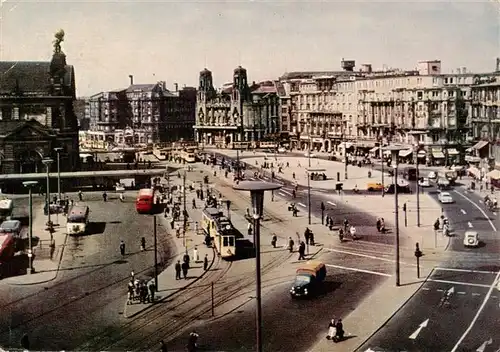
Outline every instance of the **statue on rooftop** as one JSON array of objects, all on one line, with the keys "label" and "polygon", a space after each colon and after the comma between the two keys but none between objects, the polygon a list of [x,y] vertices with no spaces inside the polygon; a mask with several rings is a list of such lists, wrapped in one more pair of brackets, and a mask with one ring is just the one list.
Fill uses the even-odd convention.
[{"label": "statue on rooftop", "polygon": [[55,40],[53,41],[54,49],[54,53],[57,54],[61,53],[61,44],[64,40],[65,33],[63,29],[60,29],[59,31],[55,33]]}]

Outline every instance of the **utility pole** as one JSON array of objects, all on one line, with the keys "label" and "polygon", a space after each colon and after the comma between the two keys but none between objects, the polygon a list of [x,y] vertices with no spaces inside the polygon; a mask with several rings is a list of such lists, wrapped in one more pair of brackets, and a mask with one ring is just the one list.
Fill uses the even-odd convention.
[{"label": "utility pole", "polygon": [[186,200],[186,172],[184,169],[183,180],[183,243],[187,251],[186,241],[185,236],[186,236],[187,220]]},{"label": "utility pole", "polygon": [[155,286],[157,293],[158,291],[158,270],[157,251],[157,221],[156,216],[153,216],[153,222],[154,250],[154,274]]}]

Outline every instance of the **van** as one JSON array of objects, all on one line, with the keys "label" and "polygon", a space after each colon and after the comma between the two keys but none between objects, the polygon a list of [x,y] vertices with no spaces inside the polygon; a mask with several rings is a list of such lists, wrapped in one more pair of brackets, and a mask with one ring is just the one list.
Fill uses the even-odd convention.
[{"label": "van", "polygon": [[290,290],[290,294],[292,298],[306,297],[310,297],[316,295],[319,289],[326,277],[326,267],[323,263],[316,261],[309,261],[297,269],[296,274],[295,282]]}]

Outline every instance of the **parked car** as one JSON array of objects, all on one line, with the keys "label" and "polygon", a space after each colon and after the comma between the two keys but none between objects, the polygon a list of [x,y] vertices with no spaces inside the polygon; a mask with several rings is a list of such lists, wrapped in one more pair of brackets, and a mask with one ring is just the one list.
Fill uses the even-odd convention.
[{"label": "parked car", "polygon": [[429,178],[422,178],[422,179],[418,181],[419,186],[422,187],[431,187],[431,186]]},{"label": "parked car", "polygon": [[434,171],[430,171],[428,174],[427,178],[433,180],[437,178],[437,173]]},{"label": "parked car", "polygon": [[450,193],[446,192],[441,192],[438,196],[438,200],[443,204],[449,204],[454,203],[454,201]]},{"label": "parked car", "polygon": [[307,152],[303,155],[306,157],[315,158],[316,156],[316,154]]},{"label": "parked car", "polygon": [[478,247],[479,243],[479,237],[477,232],[475,231],[466,231],[464,237],[464,242],[463,242],[465,247]]},{"label": "parked car", "polygon": [[286,148],[282,147],[281,147],[279,148],[278,149],[278,153],[286,153],[287,152]]},{"label": "parked car", "polygon": [[384,186],[380,183],[368,183],[367,186],[367,190],[371,192],[374,191],[382,191],[383,187]]},{"label": "parked car", "polygon": [[[398,193],[412,193],[412,191],[409,184],[405,184],[400,183],[399,182],[397,187]],[[390,194],[394,194],[395,190],[394,184],[392,184],[386,187],[385,193]]]}]

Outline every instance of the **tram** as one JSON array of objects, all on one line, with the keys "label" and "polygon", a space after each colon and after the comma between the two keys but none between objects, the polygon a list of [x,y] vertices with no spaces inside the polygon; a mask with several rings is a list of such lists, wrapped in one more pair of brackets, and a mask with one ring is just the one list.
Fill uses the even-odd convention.
[{"label": "tram", "polygon": [[201,224],[205,234],[207,234],[211,237],[217,251],[222,258],[227,259],[233,259],[237,254],[238,240],[243,238],[243,235],[236,229],[228,218],[224,216],[222,211],[216,208],[206,208],[203,210]]}]

